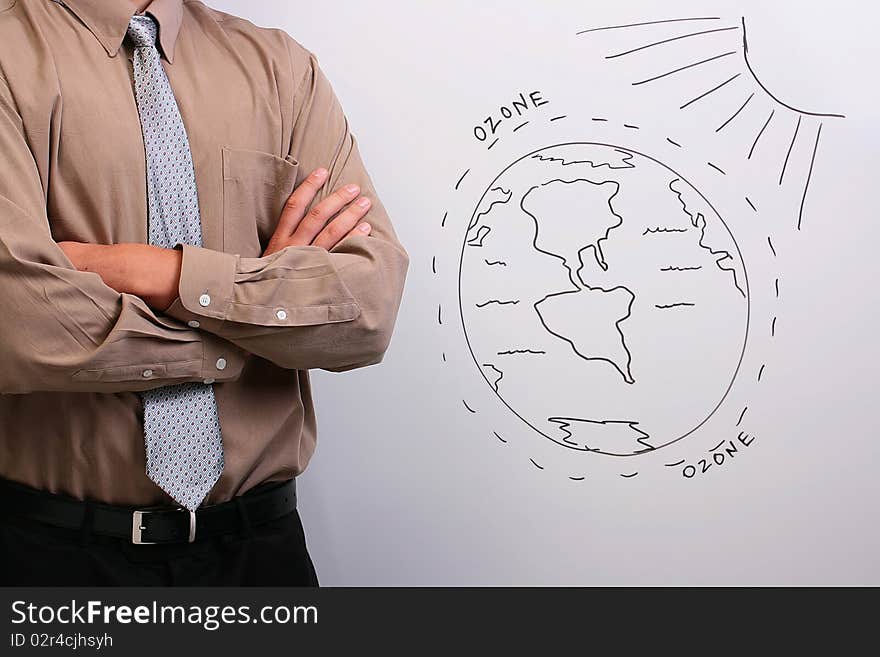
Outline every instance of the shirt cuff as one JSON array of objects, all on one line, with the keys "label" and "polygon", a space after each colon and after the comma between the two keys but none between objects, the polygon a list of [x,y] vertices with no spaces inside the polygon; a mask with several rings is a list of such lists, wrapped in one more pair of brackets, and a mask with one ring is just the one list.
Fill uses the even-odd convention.
[{"label": "shirt cuff", "polygon": [[[240,377],[247,357],[247,352],[221,338],[210,333],[200,333],[201,355],[193,353],[194,359],[169,362],[155,361],[145,361],[140,363],[81,369],[73,373],[72,379],[79,382],[126,383],[143,382],[138,391],[172,384],[177,380],[201,381],[206,384],[233,381]],[[200,344],[196,342],[192,342],[194,349]]]},{"label": "shirt cuff", "polygon": [[238,380],[240,376],[248,356],[247,352],[235,345],[221,338],[210,333],[203,333],[203,355],[201,375],[205,384]]},{"label": "shirt cuff", "polygon": [[252,326],[270,327],[306,326],[351,321],[360,317],[361,309],[330,260],[328,252],[318,247],[289,247],[273,254],[268,262],[262,258],[247,258],[186,244],[177,244],[174,248],[182,248],[181,272],[178,287],[178,296],[163,313],[186,323],[193,328],[200,328],[225,337],[224,324],[230,322]]},{"label": "shirt cuff", "polygon": [[167,316],[186,322],[191,328],[218,329],[227,318],[233,295],[233,287],[239,256],[188,244],[178,244],[173,247],[181,249],[183,254],[178,289],[178,296],[164,312]]}]

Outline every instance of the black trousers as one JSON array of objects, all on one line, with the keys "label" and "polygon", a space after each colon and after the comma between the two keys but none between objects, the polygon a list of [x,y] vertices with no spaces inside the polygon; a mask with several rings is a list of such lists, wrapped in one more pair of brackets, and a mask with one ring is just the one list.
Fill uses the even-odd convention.
[{"label": "black trousers", "polygon": [[319,586],[317,574],[307,549],[300,515],[295,511],[276,520],[254,526],[237,534],[229,534],[198,540],[191,544],[138,545],[116,538],[50,526],[19,515],[0,515],[0,585],[11,586]]}]

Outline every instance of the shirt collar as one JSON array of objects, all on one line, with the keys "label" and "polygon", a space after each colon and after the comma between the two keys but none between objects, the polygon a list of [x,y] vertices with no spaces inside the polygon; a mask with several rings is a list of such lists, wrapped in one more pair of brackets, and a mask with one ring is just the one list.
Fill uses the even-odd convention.
[{"label": "shirt collar", "polygon": [[[137,10],[133,0],[60,0],[54,0],[65,5],[80,19],[104,47],[110,56],[116,55],[125,37],[130,20]],[[162,52],[169,63],[173,63],[175,46],[181,25],[183,13],[183,0],[153,0],[144,11],[153,15],[159,26],[158,37]]]}]

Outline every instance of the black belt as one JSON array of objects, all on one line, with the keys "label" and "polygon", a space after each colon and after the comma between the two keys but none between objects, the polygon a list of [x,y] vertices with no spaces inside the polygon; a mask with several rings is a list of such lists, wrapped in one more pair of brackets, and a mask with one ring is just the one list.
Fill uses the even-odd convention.
[{"label": "black belt", "polygon": [[127,540],[135,544],[158,544],[188,542],[241,530],[247,525],[255,525],[277,519],[294,511],[296,507],[296,494],[295,479],[263,484],[228,502],[202,507],[193,512],[181,507],[162,506],[140,507],[110,505],[93,501],[84,501],[31,488],[18,483],[0,479],[0,508],[6,513],[25,516],[50,525],[81,531],[85,525],[95,533]]}]

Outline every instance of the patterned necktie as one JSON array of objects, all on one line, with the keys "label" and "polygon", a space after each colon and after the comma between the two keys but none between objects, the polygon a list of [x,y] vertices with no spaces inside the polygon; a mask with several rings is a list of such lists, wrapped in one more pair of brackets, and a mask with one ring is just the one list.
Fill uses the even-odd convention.
[{"label": "patterned necktie", "polygon": [[[201,246],[201,226],[195,177],[187,133],[156,45],[158,26],[151,15],[134,15],[126,32],[134,46],[133,65],[134,89],[143,133],[146,156],[149,223],[149,243],[169,249],[181,243]],[[185,383],[142,391],[147,476],[185,508],[194,511],[220,476],[224,463],[220,425],[213,387],[208,379],[205,383]]]}]

